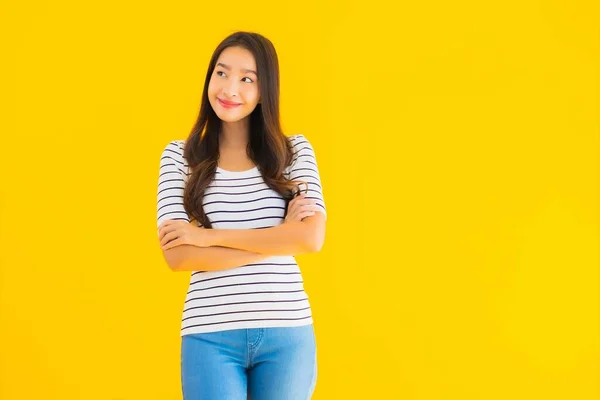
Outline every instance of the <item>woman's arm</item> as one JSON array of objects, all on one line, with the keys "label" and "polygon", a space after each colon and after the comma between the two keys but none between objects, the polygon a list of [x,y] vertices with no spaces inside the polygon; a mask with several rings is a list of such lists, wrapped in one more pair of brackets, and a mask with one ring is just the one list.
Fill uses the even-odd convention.
[{"label": "woman's arm", "polygon": [[[269,254],[262,254],[245,250],[219,246],[206,247],[207,241],[204,239],[210,236],[212,229],[204,229],[200,227],[193,227],[188,224],[178,224],[178,226],[193,230],[197,234],[188,236],[188,242],[179,244],[173,247],[163,248],[163,256],[172,270],[177,271],[213,271],[234,268],[256,262],[269,257]],[[300,222],[314,215],[318,207],[313,205],[314,201],[305,199],[304,196],[298,196],[289,202],[284,225],[294,221]],[[312,229],[319,229],[318,224],[308,221]],[[324,237],[322,236],[312,238],[322,244]],[[193,239],[203,237],[201,246]],[[202,232],[202,236],[196,235]]]},{"label": "woman's arm", "polygon": [[225,230],[218,229],[209,234],[213,236],[209,241],[212,245],[238,249],[268,255],[293,255],[319,251],[323,244],[325,233],[326,210],[319,171],[315,152],[309,140],[301,133],[290,138],[294,151],[294,156],[290,169],[290,180],[307,182],[307,192],[305,198],[314,200],[320,211],[311,216],[305,218],[301,221],[293,221],[265,229]]},{"label": "woman's arm", "polygon": [[237,249],[221,247],[199,247],[191,245],[181,245],[163,251],[163,255],[171,269],[176,272],[187,271],[213,271],[230,269],[257,262],[269,257],[267,255],[259,254]]},{"label": "woman's arm", "polygon": [[285,255],[294,255],[319,251],[322,247],[325,235],[325,227],[326,215],[321,212],[317,212],[313,215],[305,218],[301,221],[290,221],[270,228],[260,229],[220,229],[208,230],[210,246],[221,246],[270,256]]},{"label": "woman's arm", "polygon": [[[183,207],[183,194],[186,177],[185,172],[180,166],[186,163],[183,157],[183,147],[179,141],[170,141],[163,150],[160,159],[157,194],[157,223],[158,229],[165,220],[182,220],[190,223],[190,218]],[[172,271],[213,271],[234,268],[259,261],[267,257],[267,256],[236,249],[218,247],[202,248],[185,244],[161,251],[165,260]]]}]

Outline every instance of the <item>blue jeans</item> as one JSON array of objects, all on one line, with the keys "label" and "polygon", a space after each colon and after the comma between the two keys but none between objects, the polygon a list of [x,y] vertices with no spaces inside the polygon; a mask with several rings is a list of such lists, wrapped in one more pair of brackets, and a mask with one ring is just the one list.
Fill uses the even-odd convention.
[{"label": "blue jeans", "polygon": [[307,400],[311,398],[316,384],[317,373],[316,344],[313,324],[305,326],[243,329],[238,329],[207,333],[199,333],[184,335],[181,340],[181,379],[184,400],[285,400]]}]

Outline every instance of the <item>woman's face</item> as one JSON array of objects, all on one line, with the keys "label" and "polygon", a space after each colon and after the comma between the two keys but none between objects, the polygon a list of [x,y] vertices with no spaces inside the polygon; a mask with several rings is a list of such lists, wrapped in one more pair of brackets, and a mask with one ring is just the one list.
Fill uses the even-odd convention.
[{"label": "woman's face", "polygon": [[250,115],[260,100],[256,63],[251,52],[241,47],[229,47],[220,54],[208,86],[208,99],[214,111],[221,120],[228,122],[236,122]]}]

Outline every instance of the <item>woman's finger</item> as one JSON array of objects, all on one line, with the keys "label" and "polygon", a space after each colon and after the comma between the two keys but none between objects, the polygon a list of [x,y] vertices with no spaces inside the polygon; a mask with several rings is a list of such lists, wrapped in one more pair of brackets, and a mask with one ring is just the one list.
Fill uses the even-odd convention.
[{"label": "woman's finger", "polygon": [[301,196],[295,196],[288,204],[288,209],[295,206],[296,203],[304,197]]},{"label": "woman's finger", "polygon": [[179,239],[176,239],[169,242],[162,247],[163,250],[167,250],[171,248],[175,247],[179,245]]},{"label": "woman's finger", "polygon": [[320,208],[316,203],[314,204],[310,204],[302,206],[302,209],[305,210],[318,210]]},{"label": "woman's finger", "polygon": [[316,203],[314,199],[307,199],[300,195],[294,198],[288,205],[288,207],[285,220],[287,221],[292,220],[296,220],[298,216],[298,213],[302,211],[305,207],[309,207],[315,205]]},{"label": "woman's finger", "polygon": [[300,206],[316,204],[315,200],[313,199],[303,199],[296,204]]},{"label": "woman's finger", "polygon": [[292,212],[292,213],[296,211],[299,207],[312,204],[314,203],[314,200],[310,199],[301,199],[303,200],[299,200],[295,203],[289,208],[288,209],[288,213]]},{"label": "woman's finger", "polygon": [[177,222],[177,220],[165,220],[160,224],[159,229],[161,229],[165,227],[169,226]]},{"label": "woman's finger", "polygon": [[163,246],[169,242],[171,240],[176,239],[179,235],[177,231],[173,231],[168,233],[162,238],[161,242],[161,246]]},{"label": "woman's finger", "polygon": [[316,212],[318,206],[314,205],[305,205],[301,207],[299,207],[291,214],[289,219],[292,220],[300,220],[306,216],[310,215],[314,215],[314,212]]},{"label": "woman's finger", "polygon": [[170,237],[170,233],[166,233],[168,234],[164,234],[162,238],[160,240],[160,244],[161,248],[163,246],[169,241]]},{"label": "woman's finger", "polygon": [[315,211],[304,211],[300,213],[299,213],[296,219],[301,221],[305,218],[309,216],[311,216],[315,214]]},{"label": "woman's finger", "polygon": [[307,205],[302,205],[298,207],[297,214],[298,212],[309,211],[316,211],[318,210],[318,206],[314,204],[305,204]]},{"label": "woman's finger", "polygon": [[[169,220],[164,222],[166,225],[159,228],[159,241],[166,234],[173,231],[178,229],[179,224],[175,224],[175,222],[181,222],[179,221],[173,221]],[[166,222],[171,222],[167,225]]]},{"label": "woman's finger", "polygon": [[288,221],[295,220],[297,215],[299,212],[300,211],[299,208],[294,208],[294,209],[286,215],[286,221]]}]

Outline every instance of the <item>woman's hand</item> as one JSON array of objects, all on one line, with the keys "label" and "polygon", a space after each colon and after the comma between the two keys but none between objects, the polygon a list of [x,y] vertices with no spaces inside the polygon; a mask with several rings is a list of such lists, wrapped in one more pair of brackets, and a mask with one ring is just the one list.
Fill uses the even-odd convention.
[{"label": "woman's hand", "polygon": [[199,247],[211,247],[212,230],[199,226],[194,223],[180,220],[165,220],[159,227],[159,239],[162,250],[166,250],[183,244],[193,245]]},{"label": "woman's hand", "polygon": [[293,198],[288,205],[288,208],[284,223],[292,221],[302,221],[304,218],[315,214],[315,213],[319,208],[314,200],[305,198],[305,192]]}]

